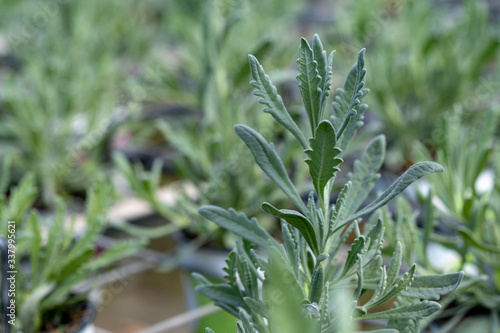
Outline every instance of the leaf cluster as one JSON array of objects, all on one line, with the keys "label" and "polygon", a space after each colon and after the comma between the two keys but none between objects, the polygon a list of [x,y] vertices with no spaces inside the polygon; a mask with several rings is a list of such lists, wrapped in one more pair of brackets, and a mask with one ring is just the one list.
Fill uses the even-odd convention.
[{"label": "leaf cluster", "polygon": [[[2,193],[1,198],[2,203],[0,213],[2,220],[0,236],[5,240],[12,238],[12,233],[8,232],[7,221],[15,221],[15,242],[16,246],[15,267],[8,270],[17,271],[16,280],[15,307],[18,318],[15,328],[25,332],[37,332],[43,323],[48,321],[59,326],[60,314],[50,311],[59,308],[65,309],[70,305],[86,298],[88,291],[75,293],[78,287],[92,276],[121,259],[136,253],[145,243],[140,240],[129,240],[117,242],[98,255],[95,242],[104,229],[106,220],[106,212],[110,202],[110,188],[101,181],[89,191],[85,216],[87,222],[86,229],[75,237],[76,219],[69,221],[66,209],[61,200],[57,200],[57,211],[49,220],[35,211],[30,211],[31,205],[36,197],[35,177],[29,173],[10,194],[8,198]],[[8,173],[4,164],[1,182],[7,182]]]},{"label": "leaf cluster", "polygon": [[[234,210],[211,206],[200,207],[200,214],[222,227],[226,228],[242,238],[227,260],[226,283],[214,284],[195,273],[198,284],[197,291],[210,298],[223,309],[240,318],[237,328],[237,332],[344,332],[346,327],[353,328],[360,319],[386,319],[387,327],[377,332],[418,332],[421,320],[439,310],[440,305],[433,301],[456,288],[462,279],[463,272],[446,275],[417,276],[415,264],[402,271],[402,247],[398,244],[394,250],[389,268],[383,264],[381,251],[385,227],[380,220],[364,226],[364,233],[360,224],[363,218],[385,205],[413,182],[428,174],[444,170],[438,163],[424,162],[412,166],[372,202],[363,206],[363,202],[373,188],[380,167],[384,159],[385,143],[383,135],[372,140],[350,174],[336,200],[332,202],[333,183],[342,161],[342,155],[361,124],[366,105],[361,103],[368,92],[365,87],[364,49],[359,53],[357,61],[347,76],[343,89],[339,88],[333,103],[332,114],[326,113],[326,98],[329,94],[333,53],[328,58],[317,34],[311,46],[305,39],[301,40],[298,63],[299,70],[298,81],[309,122],[308,130],[303,129],[290,117],[277,90],[255,57],[249,57],[255,92],[267,112],[294,136],[304,152],[314,190],[310,193],[306,205],[290,178],[272,143],[268,143],[262,135],[246,125],[236,125],[234,129],[247,146],[259,167],[292,201],[296,209],[279,209],[266,202],[261,205],[263,210],[281,220],[283,244],[279,242],[259,226],[258,221]],[[351,234],[355,238],[343,259],[344,245]],[[379,312],[376,307],[386,303],[391,309]],[[339,307],[337,302],[343,293],[345,302]],[[254,247],[260,248],[266,255],[259,254]],[[347,290],[351,291],[349,296],[344,296]],[[397,296],[398,302],[390,306]]]}]

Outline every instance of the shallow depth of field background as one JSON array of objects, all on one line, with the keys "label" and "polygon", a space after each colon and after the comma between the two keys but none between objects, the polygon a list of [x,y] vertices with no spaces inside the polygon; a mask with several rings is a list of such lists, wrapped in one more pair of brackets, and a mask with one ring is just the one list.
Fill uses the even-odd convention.
[{"label": "shallow depth of field background", "polygon": [[[177,318],[169,332],[203,332],[208,325],[216,332],[234,332],[235,319],[221,311],[187,319],[183,315],[210,301],[194,293],[189,272],[202,271],[215,280],[223,277],[224,259],[236,239],[197,215],[196,208],[207,203],[244,210],[248,215],[258,215],[267,230],[273,231],[279,223],[260,211],[261,201],[287,201],[253,164],[252,157],[233,131],[233,124],[243,123],[258,129],[271,141],[288,142],[281,129],[273,125],[251,92],[248,53],[258,57],[297,119],[305,116],[295,78],[297,52],[301,35],[309,40],[318,32],[326,49],[335,51],[332,92],[341,85],[360,48],[366,48],[368,97],[365,123],[345,161],[349,167],[373,134],[385,133],[388,145],[381,181],[388,183],[414,163],[426,159],[434,160],[443,154],[450,183],[470,181],[452,189],[440,183],[435,203],[444,207],[458,224],[469,222],[468,207],[474,205],[471,198],[500,189],[496,147],[498,136],[499,89],[500,1],[411,0],[188,0],[184,1],[162,0],[2,0],[0,7],[0,163],[8,160],[12,170],[10,189],[28,172],[34,175],[39,193],[32,208],[50,216],[61,199],[67,204],[69,214],[80,217],[86,200],[86,190],[100,178],[113,185],[115,206],[110,214],[109,227],[97,246],[107,246],[105,242],[140,234],[150,239],[146,248],[135,257],[108,268],[107,278],[95,296],[98,301],[96,327],[112,332],[137,332],[167,319]],[[488,151],[477,174],[460,177],[473,167],[445,157],[460,155],[449,143],[471,133],[480,133],[485,118],[495,122],[488,135]],[[452,269],[456,256],[447,257],[446,247],[439,247],[436,266]],[[302,159],[301,151],[279,151],[290,167]],[[500,269],[489,271],[493,287],[500,294]],[[307,188],[307,172],[298,168],[293,176]],[[157,184],[148,184],[151,170],[158,172]],[[443,124],[453,121],[460,125],[454,132]],[[171,225],[157,234],[148,228]],[[493,193],[486,201],[500,198]],[[449,225],[438,230],[448,233]],[[499,220],[488,215],[489,222]],[[496,234],[500,228],[492,222]]]}]

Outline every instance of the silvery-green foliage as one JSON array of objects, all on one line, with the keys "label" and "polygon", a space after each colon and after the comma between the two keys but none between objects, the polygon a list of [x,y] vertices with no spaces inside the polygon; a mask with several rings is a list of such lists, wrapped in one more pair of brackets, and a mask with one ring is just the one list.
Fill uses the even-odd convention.
[{"label": "silvery-green foliage", "polygon": [[[7,221],[15,221],[16,254],[15,259],[16,281],[15,303],[18,316],[16,323],[16,332],[39,332],[43,319],[52,321],[57,326],[60,315],[55,309],[68,309],[69,305],[85,299],[89,291],[75,293],[76,289],[91,276],[104,269],[121,259],[135,254],[145,243],[140,240],[126,240],[117,242],[97,256],[96,242],[106,226],[106,212],[109,206],[111,196],[111,188],[101,181],[96,182],[95,186],[88,192],[85,216],[87,224],[85,230],[75,237],[75,219],[67,222],[66,208],[60,199],[58,202],[57,210],[51,220],[41,217],[39,213],[29,211],[37,195],[34,174],[27,174],[11,192],[7,199],[4,191],[0,192],[0,214],[2,221],[0,225],[0,237],[8,239]],[[8,183],[9,173],[9,164],[4,162],[0,179],[0,183]],[[52,318],[47,314],[52,311]]]},{"label": "silvery-green foliage", "polygon": [[[375,137],[355,166],[335,203],[331,203],[333,184],[345,149],[361,124],[362,114],[367,107],[360,102],[368,92],[364,87],[364,49],[359,53],[358,60],[349,74],[343,89],[338,89],[331,114],[325,114],[326,102],[330,84],[332,55],[325,64],[326,53],[315,35],[312,48],[304,38],[299,49],[299,84],[309,122],[304,130],[289,117],[277,91],[254,57],[250,56],[253,77],[254,94],[260,97],[259,102],[266,105],[265,111],[269,113],[293,135],[304,149],[304,155],[315,191],[310,193],[307,204],[303,202],[274,149],[258,132],[244,125],[236,125],[235,130],[248,147],[256,162],[269,178],[277,184],[295,205],[295,209],[280,209],[264,201],[263,210],[281,219],[283,242],[279,242],[258,225],[257,221],[233,210],[210,206],[201,207],[199,213],[242,238],[227,260],[226,283],[214,284],[198,274],[193,274],[198,283],[197,291],[213,300],[216,304],[240,319],[237,332],[344,332],[354,330],[361,319],[382,319],[387,321],[387,328],[372,332],[418,332],[420,320],[438,311],[441,306],[434,300],[456,288],[462,279],[463,272],[433,276],[417,276],[415,264],[405,269],[402,265],[403,251],[399,242],[395,247],[390,266],[383,265],[381,252],[385,227],[380,219],[360,229],[362,218],[385,205],[413,182],[429,173],[442,172],[443,168],[435,162],[424,162],[414,165],[375,200],[360,210],[361,205],[378,177],[377,172],[384,158],[384,137]],[[355,238],[345,256],[342,247],[351,233]],[[376,307],[383,304],[390,307],[387,311],[379,311]],[[398,302],[391,307],[394,297],[399,297]],[[301,138],[312,136],[307,142]],[[262,252],[256,252],[256,245]]]}]

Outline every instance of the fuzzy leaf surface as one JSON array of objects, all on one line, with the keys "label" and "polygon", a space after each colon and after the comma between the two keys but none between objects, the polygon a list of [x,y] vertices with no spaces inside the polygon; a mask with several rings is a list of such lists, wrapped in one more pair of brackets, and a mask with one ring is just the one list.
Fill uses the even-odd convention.
[{"label": "fuzzy leaf surface", "polygon": [[279,210],[270,204],[265,202],[262,206],[262,209],[266,212],[283,219],[291,225],[298,229],[315,254],[319,254],[318,243],[314,226],[307,218],[298,212],[293,210],[283,209]]},{"label": "fuzzy leaf surface", "polygon": [[301,44],[299,48],[299,57],[297,61],[299,72],[297,78],[304,105],[310,122],[311,130],[313,133],[320,120],[320,108],[322,92],[321,86],[322,82],[322,78],[318,72],[318,63],[314,58],[314,52],[305,38],[301,38]]},{"label": "fuzzy leaf surface", "polygon": [[239,236],[255,244],[264,248],[268,248],[273,242],[273,238],[260,226],[255,218],[250,219],[243,213],[239,213],[231,208],[227,210],[216,206],[207,205],[199,209],[200,214],[223,228],[227,229]]},{"label": "fuzzy leaf surface", "polygon": [[259,166],[283,191],[294,203],[298,207],[304,212],[307,211],[305,206],[291,181],[281,160],[275,151],[273,145],[268,143],[260,134],[248,126],[242,125],[237,125],[234,127],[236,132],[245,143],[253,155],[256,162]]},{"label": "fuzzy leaf surface", "polygon": [[404,290],[408,288],[412,281],[415,273],[416,267],[414,263],[409,269],[398,282],[398,283],[393,286],[385,295],[375,302],[371,303],[369,308],[382,304],[388,301],[392,298],[397,296],[403,292]]},{"label": "fuzzy leaf surface", "polygon": [[214,284],[212,285],[200,285],[196,286],[195,291],[209,298],[213,301],[217,303],[223,304],[230,307],[235,309],[240,308],[244,308],[245,304],[243,302],[238,296],[232,287],[226,284]]},{"label": "fuzzy leaf surface", "polygon": [[364,85],[364,78],[366,74],[364,55],[365,55],[365,49],[359,51],[357,63],[351,69],[346,78],[344,85],[344,89],[337,89],[337,95],[333,104],[334,114],[332,118],[332,122],[337,131],[339,142],[339,146],[342,151],[345,151],[349,143],[354,136],[358,128],[363,125],[364,112],[367,107],[361,103],[363,99],[368,93],[368,89],[363,89]]},{"label": "fuzzy leaf surface", "polygon": [[423,302],[406,304],[400,307],[395,308],[390,310],[375,313],[362,316],[358,319],[371,319],[369,320],[378,319],[416,319],[425,317],[430,315],[438,311],[441,307],[438,303],[429,301],[421,301]]},{"label": "fuzzy leaf surface", "polygon": [[320,198],[323,198],[324,193],[324,189],[329,180],[334,177],[336,172],[340,170],[338,166],[342,161],[342,159],[338,157],[341,152],[336,146],[336,134],[332,124],[328,121],[325,120],[320,123],[316,129],[314,137],[310,139],[310,149],[305,150],[305,152],[308,156],[305,161],[308,165],[315,189]]},{"label": "fuzzy leaf surface", "polygon": [[383,163],[385,156],[385,137],[380,135],[371,140],[361,158],[361,159],[354,161],[354,172],[348,174],[348,177],[351,182],[351,189],[349,194],[349,198],[346,203],[346,214],[349,215],[353,214],[362,204],[372,189],[375,182],[379,177],[378,171]]},{"label": "fuzzy leaf surface", "polygon": [[460,272],[438,275],[431,275],[415,276],[409,288],[403,291],[401,295],[415,298],[439,300],[440,296],[448,293],[456,289],[460,283],[464,275],[464,272]]},{"label": "fuzzy leaf surface", "polygon": [[282,125],[290,131],[297,139],[305,150],[307,147],[307,142],[304,136],[285,108],[283,101],[276,88],[272,83],[268,76],[265,73],[263,68],[255,57],[249,54],[249,60],[252,77],[255,79],[249,83],[256,89],[253,94],[261,98],[259,98],[258,102],[267,106],[264,110],[264,112],[269,113]]},{"label": "fuzzy leaf surface", "polygon": [[388,203],[392,199],[406,189],[410,185],[417,180],[428,174],[439,172],[443,172],[444,168],[437,163],[428,161],[414,164],[375,200],[363,209],[352,215],[343,221],[342,226],[355,219],[359,218],[372,212]]}]

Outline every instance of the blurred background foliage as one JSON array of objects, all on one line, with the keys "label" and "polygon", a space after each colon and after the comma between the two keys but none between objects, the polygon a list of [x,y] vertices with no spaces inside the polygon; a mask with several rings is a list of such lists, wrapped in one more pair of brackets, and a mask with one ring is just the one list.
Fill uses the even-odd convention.
[{"label": "blurred background foliage", "polygon": [[[259,192],[270,190],[267,182],[261,180],[245,162],[234,168],[234,160],[244,158],[231,127],[238,122],[261,128],[269,121],[249,95],[247,54],[254,54],[266,64],[267,59],[273,59],[273,68],[294,68],[284,55],[295,48],[292,37],[320,32],[327,47],[337,50],[336,59],[344,69],[358,48],[366,47],[371,91],[368,102],[375,115],[368,119],[368,129],[384,132],[388,136],[389,154],[385,166],[398,173],[416,160],[412,149],[419,141],[432,151],[437,147],[432,135],[447,112],[459,103],[465,110],[464,117],[471,117],[488,108],[495,99],[499,84],[497,70],[499,43],[497,5],[484,1],[383,0],[337,1],[311,0],[279,1],[212,0],[208,1],[77,1],[49,0],[28,2],[2,1],[0,30],[1,76],[0,104],[2,157],[13,156],[14,180],[33,170],[41,188],[39,204],[51,207],[56,193],[68,196],[83,195],[97,173],[106,173],[110,150],[130,152],[149,167],[155,157],[163,157],[164,164],[172,163],[177,176],[194,184],[207,202],[225,206],[252,207]],[[287,92],[283,97],[293,103],[299,96],[291,70],[268,74]],[[340,86],[339,78],[346,73],[336,73],[334,67],[334,88]],[[269,128],[270,138],[283,136],[278,129]],[[293,163],[295,152],[283,152],[289,163]],[[295,110],[297,119],[304,117],[303,110]],[[213,193],[228,193],[226,198],[215,197]],[[257,193],[248,193],[250,182]],[[152,153],[144,159],[144,151]]]},{"label": "blurred background foliage", "polygon": [[[449,171],[443,176],[429,178],[430,192],[422,191],[412,204],[419,205],[425,219],[412,215],[404,202],[386,213],[388,229],[393,221],[412,221],[416,232],[410,235],[395,227],[388,234],[389,243],[400,238],[420,237],[422,247],[413,249],[414,257],[426,271],[443,272],[430,264],[426,246],[432,241],[455,251],[460,259],[454,269],[463,269],[466,264],[474,264],[478,275],[497,277],[472,291],[471,302],[482,303],[482,294],[493,294],[485,308],[498,305],[500,271],[498,267],[500,160],[495,148],[498,137],[500,30],[500,6],[496,0],[287,0],[199,0],[177,1],[149,0],[51,0],[29,1],[1,0],[0,13],[0,164],[12,170],[11,184],[0,184],[7,191],[28,173],[33,174],[38,194],[33,206],[53,210],[57,195],[69,202],[81,202],[90,186],[103,176],[122,193],[121,177],[134,194],[149,202],[168,221],[195,234],[219,232],[197,214],[197,207],[208,204],[235,208],[253,216],[259,214],[262,194],[274,202],[284,200],[276,189],[257,169],[233,130],[233,124],[242,123],[260,129],[268,141],[274,142],[295,183],[300,183],[305,194],[312,185],[302,182],[307,171],[295,167],[303,151],[282,149],[290,138],[274,125],[251,94],[248,53],[257,56],[265,68],[288,68],[268,72],[297,122],[306,120],[295,78],[296,64],[289,61],[299,35],[310,39],[314,33],[320,34],[326,49],[336,49],[332,90],[340,87],[355,54],[363,47],[367,47],[367,84],[372,89],[367,98],[366,124],[353,150],[343,155],[348,162],[364,148],[369,133],[385,133],[389,147],[382,180],[423,159],[437,160]],[[155,197],[158,188],[179,180],[180,202],[169,206]],[[182,191],[186,183],[197,191],[195,200]],[[260,219],[271,229],[273,220]],[[431,213],[427,202],[438,203]],[[459,298],[457,305],[471,306]]]}]

